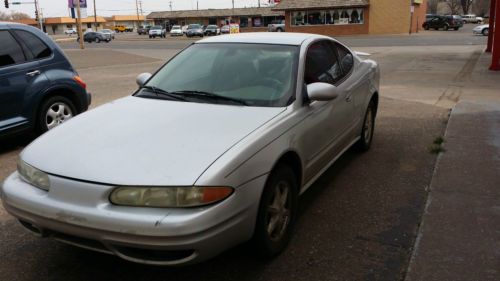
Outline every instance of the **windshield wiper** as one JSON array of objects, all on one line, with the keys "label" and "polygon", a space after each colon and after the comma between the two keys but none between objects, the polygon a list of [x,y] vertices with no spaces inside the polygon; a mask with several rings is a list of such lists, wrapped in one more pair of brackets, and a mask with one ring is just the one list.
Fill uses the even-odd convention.
[{"label": "windshield wiper", "polygon": [[142,86],[141,89],[146,89],[152,91],[158,98],[160,95],[169,97],[173,99],[182,101],[186,101],[186,99],[181,96],[174,93],[169,93],[169,92],[159,88],[153,87],[155,86]]},{"label": "windshield wiper", "polygon": [[191,96],[212,99],[229,101],[243,105],[249,105],[245,101],[238,99],[220,95],[208,92],[195,90],[181,90],[183,91],[178,91],[170,92],[170,94],[181,94],[185,96]]}]

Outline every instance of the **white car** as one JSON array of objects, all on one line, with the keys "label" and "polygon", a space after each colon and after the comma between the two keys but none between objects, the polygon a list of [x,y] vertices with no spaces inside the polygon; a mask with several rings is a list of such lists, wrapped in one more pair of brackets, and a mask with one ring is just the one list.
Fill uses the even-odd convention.
[{"label": "white car", "polygon": [[69,29],[68,29],[63,32],[67,35],[71,35],[76,34],[78,33],[76,29],[75,28]]},{"label": "white car", "polygon": [[171,36],[183,36],[183,32],[180,25],[174,25],[171,30],[170,33]]},{"label": "white car", "polygon": [[481,17],[477,17],[476,15],[470,14],[469,15],[465,15],[461,16],[463,21],[463,23],[474,23],[478,24],[483,22],[483,18]]},{"label": "white car", "polygon": [[154,26],[152,26],[149,31],[149,38],[154,38],[158,37],[165,38],[166,36],[166,31],[162,26],[158,25]]},{"label": "white car", "polygon": [[473,34],[481,34],[485,36],[488,36],[489,34],[489,24],[483,24],[485,25],[480,25],[475,27],[473,30]]},{"label": "white car", "polygon": [[275,256],[284,250],[291,238],[298,213],[298,198],[346,151],[353,145],[362,151],[368,150],[372,142],[379,99],[379,67],[375,61],[363,58],[335,39],[325,36],[301,33],[265,33],[260,32],[217,36],[195,42],[171,59],[153,75],[146,73],[137,76],[138,90],[131,96],[117,100],[75,117],[36,139],[21,153],[17,171],[7,178],[0,189],[4,207],[28,229],[44,237],[48,237],[96,251],[113,254],[133,262],[160,265],[175,265],[195,263],[208,259],[244,241],[253,240],[253,250],[268,258]]}]

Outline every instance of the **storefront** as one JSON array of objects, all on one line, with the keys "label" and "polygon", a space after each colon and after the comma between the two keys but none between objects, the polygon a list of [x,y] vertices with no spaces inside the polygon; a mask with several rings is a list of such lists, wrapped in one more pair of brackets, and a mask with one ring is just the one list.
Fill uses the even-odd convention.
[{"label": "storefront", "polygon": [[368,34],[369,8],[369,4],[367,0],[326,0],[322,1],[304,0],[284,0],[272,10],[285,12],[285,30],[291,32],[303,32],[327,35]]},{"label": "storefront", "polygon": [[153,12],[146,17],[149,19],[154,20],[156,24],[182,25],[195,24],[193,23],[204,25],[216,25],[221,26],[233,23],[239,24],[242,32],[266,31],[267,25],[274,21],[284,19],[284,13],[279,11],[274,11],[270,8],[246,8],[224,9],[193,10]]}]

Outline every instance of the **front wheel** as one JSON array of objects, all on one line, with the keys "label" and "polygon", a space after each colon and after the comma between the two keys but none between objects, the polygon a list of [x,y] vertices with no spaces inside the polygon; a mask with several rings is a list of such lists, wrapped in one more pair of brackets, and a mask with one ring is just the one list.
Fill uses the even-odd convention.
[{"label": "front wheel", "polygon": [[446,31],[449,29],[449,25],[446,25],[442,28]]},{"label": "front wheel", "polygon": [[361,151],[365,151],[369,150],[370,147],[373,139],[375,123],[375,117],[376,113],[375,104],[373,100],[369,102],[369,104],[364,117],[362,129],[360,136],[360,138],[356,144],[356,147]]},{"label": "front wheel", "polygon": [[70,119],[77,114],[75,107],[72,102],[68,99],[62,96],[53,96],[46,100],[41,104],[40,109],[38,113],[37,124],[37,131],[41,134],[47,131],[56,127]]},{"label": "front wheel", "polygon": [[261,256],[267,258],[275,256],[282,252],[289,243],[297,213],[298,207],[298,188],[297,177],[289,166],[285,165],[280,165],[271,172],[263,191],[260,202],[259,207],[253,240],[257,253]]},{"label": "front wheel", "polygon": [[424,25],[424,29],[427,30],[429,30],[429,26],[428,25]]},{"label": "front wheel", "polygon": [[459,27],[455,27],[454,30],[457,31],[459,30]]},{"label": "front wheel", "polygon": [[483,36],[488,36],[489,34],[489,28],[485,28],[485,30],[484,28],[482,32]]},{"label": "front wheel", "polygon": [[100,39],[96,37],[95,40],[94,38],[95,43],[100,43],[101,40]]}]

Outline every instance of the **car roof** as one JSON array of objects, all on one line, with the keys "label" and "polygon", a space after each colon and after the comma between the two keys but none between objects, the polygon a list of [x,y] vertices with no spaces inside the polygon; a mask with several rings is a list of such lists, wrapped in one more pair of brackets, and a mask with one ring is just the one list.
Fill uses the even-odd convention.
[{"label": "car roof", "polygon": [[330,39],[332,38],[316,34],[302,33],[288,33],[290,32],[278,33],[257,32],[253,33],[241,33],[237,34],[225,35],[203,39],[195,43],[246,43],[269,44],[296,45],[301,45],[305,40],[317,38],[320,39]]}]

